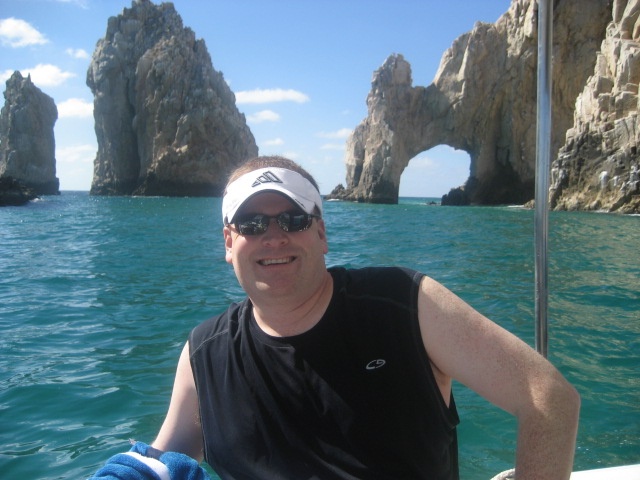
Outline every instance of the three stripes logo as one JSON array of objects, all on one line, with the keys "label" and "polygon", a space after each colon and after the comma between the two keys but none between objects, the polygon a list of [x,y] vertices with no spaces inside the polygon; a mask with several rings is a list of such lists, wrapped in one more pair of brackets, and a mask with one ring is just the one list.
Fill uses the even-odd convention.
[{"label": "three stripes logo", "polygon": [[256,178],[256,179],[252,185],[252,187],[256,187],[262,184],[269,183],[283,183],[275,174],[270,171],[268,171],[261,175]]}]

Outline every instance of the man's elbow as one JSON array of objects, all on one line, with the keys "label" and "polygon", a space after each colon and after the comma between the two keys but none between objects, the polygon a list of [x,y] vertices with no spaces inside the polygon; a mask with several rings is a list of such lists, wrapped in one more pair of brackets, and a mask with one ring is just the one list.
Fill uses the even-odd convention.
[{"label": "man's elbow", "polygon": [[560,375],[551,385],[547,390],[544,396],[544,404],[546,405],[547,415],[551,416],[562,421],[567,426],[573,425],[577,427],[581,403],[581,398],[579,393],[576,388]]},{"label": "man's elbow", "polygon": [[535,381],[529,384],[529,391],[526,400],[516,414],[521,420],[528,419],[545,422],[550,421],[568,426],[573,423],[577,424],[579,415],[581,400],[578,392],[556,369],[537,376]]},{"label": "man's elbow", "polygon": [[565,386],[563,395],[565,399],[565,404],[567,405],[567,409],[572,413],[576,423],[578,422],[579,415],[581,404],[581,398],[579,393],[575,387],[567,382]]}]

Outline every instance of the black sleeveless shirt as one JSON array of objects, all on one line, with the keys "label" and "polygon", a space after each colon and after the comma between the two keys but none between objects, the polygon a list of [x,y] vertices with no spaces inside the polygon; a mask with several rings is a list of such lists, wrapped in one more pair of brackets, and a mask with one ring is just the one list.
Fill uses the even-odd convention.
[{"label": "black sleeveless shirt", "polygon": [[223,314],[204,322],[193,330],[189,338],[191,363],[198,393],[205,459],[222,479],[394,479],[458,479],[456,426],[459,420],[452,396],[448,408],[439,391],[421,338],[417,315],[417,295],[422,274],[402,268],[370,268],[355,270],[331,268],[335,291],[326,313],[316,326],[301,335],[280,338],[267,335],[257,326],[249,299],[233,305]]}]

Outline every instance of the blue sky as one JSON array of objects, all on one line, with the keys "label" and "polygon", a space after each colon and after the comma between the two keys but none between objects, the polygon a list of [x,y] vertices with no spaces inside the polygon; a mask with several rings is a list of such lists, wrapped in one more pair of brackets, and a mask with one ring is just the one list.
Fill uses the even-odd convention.
[{"label": "blue sky", "polygon": [[[323,193],[328,193],[339,183],[345,183],[344,148],[348,134],[367,116],[366,101],[373,72],[393,53],[401,53],[412,67],[414,85],[429,85],[434,78],[442,55],[458,36],[472,29],[475,21],[494,22],[509,8],[510,0],[174,0],[174,5],[184,24],[206,43],[215,70],[220,71],[236,95],[238,108],[246,117],[262,154],[282,154],[299,162],[317,178]],[[4,92],[6,79],[16,70],[31,74],[35,84],[55,100],[60,115],[55,127],[57,171],[62,190],[89,190],[97,144],[93,128],[92,95],[85,82],[88,65],[97,41],[105,35],[108,17],[118,15],[132,4],[130,0],[0,0],[0,77]],[[413,159],[402,175],[400,196],[438,197],[467,180],[470,159],[466,153],[442,146],[422,153]]]}]

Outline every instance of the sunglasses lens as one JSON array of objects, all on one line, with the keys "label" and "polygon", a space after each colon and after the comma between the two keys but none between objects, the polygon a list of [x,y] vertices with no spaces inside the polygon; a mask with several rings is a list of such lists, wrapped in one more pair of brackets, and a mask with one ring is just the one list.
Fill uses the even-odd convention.
[{"label": "sunglasses lens", "polygon": [[298,213],[284,212],[278,216],[278,223],[283,230],[287,232],[299,232],[305,230],[309,228],[311,224],[312,216],[308,214],[304,213]]},{"label": "sunglasses lens", "polygon": [[234,223],[236,228],[240,234],[246,236],[261,235],[267,231],[271,218],[275,219],[282,230],[286,232],[298,232],[306,230],[311,226],[314,215],[305,213],[293,212],[284,212],[274,217],[262,214],[251,214],[244,216],[240,216]]},{"label": "sunglasses lens", "polygon": [[241,235],[258,235],[263,234],[267,230],[270,219],[269,217],[264,215],[257,214],[255,215],[251,215],[247,217],[242,217],[237,220],[236,225],[237,229]]}]

